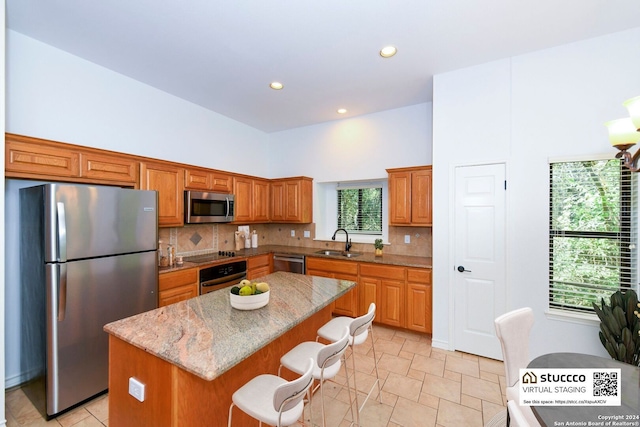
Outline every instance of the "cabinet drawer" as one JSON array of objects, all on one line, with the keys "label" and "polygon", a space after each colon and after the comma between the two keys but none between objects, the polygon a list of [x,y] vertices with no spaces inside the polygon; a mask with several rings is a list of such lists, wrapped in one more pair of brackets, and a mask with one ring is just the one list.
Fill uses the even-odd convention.
[{"label": "cabinet drawer", "polygon": [[261,255],[249,257],[247,260],[247,268],[249,269],[253,269],[270,265],[271,255],[269,254],[264,254],[266,255]]},{"label": "cabinet drawer", "polygon": [[411,283],[431,284],[432,270],[430,269],[416,269],[408,268],[407,271],[407,281]]},{"label": "cabinet drawer", "polygon": [[405,268],[401,267],[384,265],[361,263],[360,266],[360,276],[366,276],[380,278],[385,278],[399,280],[404,280],[405,276]]},{"label": "cabinet drawer", "polygon": [[161,291],[195,283],[197,283],[198,279],[198,272],[197,268],[191,268],[168,273],[160,274],[159,277],[159,290]]},{"label": "cabinet drawer", "polygon": [[308,257],[306,259],[306,268],[311,269],[328,271],[336,273],[340,273],[353,275],[357,276],[358,272],[358,263],[356,262],[334,260],[322,258]]},{"label": "cabinet drawer", "polygon": [[[68,177],[79,177],[80,173],[80,154],[69,149],[45,146],[41,146],[7,139],[6,143],[5,156],[5,167],[6,171],[11,172],[22,173],[43,176]],[[10,172],[6,175],[12,176]]]}]

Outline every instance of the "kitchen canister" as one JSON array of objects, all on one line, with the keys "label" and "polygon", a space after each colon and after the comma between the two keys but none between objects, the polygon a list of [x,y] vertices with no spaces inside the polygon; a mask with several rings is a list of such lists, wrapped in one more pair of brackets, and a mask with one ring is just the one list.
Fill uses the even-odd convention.
[{"label": "kitchen canister", "polygon": [[252,232],[251,239],[251,247],[253,248],[257,248],[258,246],[258,236],[255,230]]}]

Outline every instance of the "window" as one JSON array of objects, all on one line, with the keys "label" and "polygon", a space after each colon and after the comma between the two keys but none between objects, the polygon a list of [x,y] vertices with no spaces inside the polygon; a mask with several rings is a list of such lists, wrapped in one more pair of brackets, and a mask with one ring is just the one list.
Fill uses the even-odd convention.
[{"label": "window", "polygon": [[550,308],[580,312],[593,311],[592,302],[599,303],[601,298],[607,300],[614,291],[632,288],[636,282],[636,259],[637,221],[635,176],[616,159],[550,163],[550,203],[549,302]]},{"label": "window", "polygon": [[375,187],[347,187],[349,188],[338,187],[337,194],[337,220],[338,228],[344,228],[350,233],[361,234],[382,235],[382,187]]}]

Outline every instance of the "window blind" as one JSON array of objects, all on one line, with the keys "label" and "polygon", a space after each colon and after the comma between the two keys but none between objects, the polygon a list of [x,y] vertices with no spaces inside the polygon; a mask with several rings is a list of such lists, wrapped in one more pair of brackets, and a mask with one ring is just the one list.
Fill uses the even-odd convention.
[{"label": "window blind", "polygon": [[551,308],[573,311],[593,311],[592,302],[599,303],[602,297],[606,302],[614,291],[632,288],[637,281],[637,196],[636,175],[622,166],[618,159],[550,163],[550,221],[549,244],[549,304]]},{"label": "window blind", "polygon": [[337,205],[337,220],[338,228],[344,228],[350,233],[356,233],[382,235],[382,186],[369,186],[361,187],[343,186],[338,188],[337,193],[338,202]]}]

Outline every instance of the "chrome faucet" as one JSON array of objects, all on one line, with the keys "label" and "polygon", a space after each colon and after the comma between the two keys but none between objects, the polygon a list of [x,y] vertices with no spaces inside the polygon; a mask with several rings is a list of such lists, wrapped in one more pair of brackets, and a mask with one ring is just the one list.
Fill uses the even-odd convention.
[{"label": "chrome faucet", "polygon": [[336,240],[336,235],[338,231],[343,231],[346,235],[345,248],[345,252],[348,252],[352,245],[351,246],[351,241],[349,238],[348,232],[344,228],[340,228],[335,231],[333,237],[332,235],[332,240]]}]

